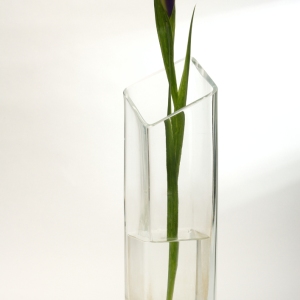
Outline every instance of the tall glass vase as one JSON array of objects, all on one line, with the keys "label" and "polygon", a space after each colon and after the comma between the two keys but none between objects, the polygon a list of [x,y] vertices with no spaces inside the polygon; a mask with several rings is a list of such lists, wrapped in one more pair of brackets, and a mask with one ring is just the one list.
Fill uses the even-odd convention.
[{"label": "tall glass vase", "polygon": [[[197,61],[193,58],[190,64],[187,104],[184,108],[167,116],[168,96],[168,84],[165,71],[161,71],[131,86],[124,91],[125,107],[125,215],[125,263],[126,293],[125,300],[215,300],[217,209],[217,87]],[[169,123],[175,124],[175,117],[184,121],[180,163],[174,189],[170,188],[170,168],[167,128]],[[176,72],[180,78],[184,64],[183,60],[176,63]],[[168,232],[172,225],[176,233],[171,238]],[[170,195],[175,191],[176,197]]]}]

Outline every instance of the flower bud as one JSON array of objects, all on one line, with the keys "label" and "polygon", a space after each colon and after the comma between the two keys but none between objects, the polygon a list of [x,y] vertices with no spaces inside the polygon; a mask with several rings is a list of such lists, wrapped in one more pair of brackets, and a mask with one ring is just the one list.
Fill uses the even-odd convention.
[{"label": "flower bud", "polygon": [[168,14],[169,18],[172,14],[175,3],[175,0],[161,0],[161,2],[164,8]]}]

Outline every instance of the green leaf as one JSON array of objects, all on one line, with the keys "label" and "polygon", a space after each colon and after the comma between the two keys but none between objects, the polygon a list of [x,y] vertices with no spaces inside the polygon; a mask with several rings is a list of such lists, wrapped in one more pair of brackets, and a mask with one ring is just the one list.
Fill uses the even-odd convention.
[{"label": "green leaf", "polygon": [[154,0],[155,17],[156,21],[156,25],[160,46],[165,68],[170,87],[170,89],[174,104],[177,101],[178,97],[177,83],[174,62],[174,47],[175,25],[175,8],[170,18],[165,10],[162,5],[160,0]]},{"label": "green leaf", "polygon": [[175,35],[176,19],[176,10],[175,5],[172,12],[172,16],[171,14],[169,21],[170,19],[171,28],[173,36],[173,48],[174,46]]},{"label": "green leaf", "polygon": [[[192,30],[195,8],[194,8],[190,24],[189,34],[186,53],[184,68],[182,75],[181,81],[178,94],[178,101],[174,103],[174,107],[175,111],[183,108],[186,104],[188,85],[189,71],[190,67],[191,51],[191,44]],[[175,154],[176,162],[175,160],[176,173],[178,179],[181,158],[182,148],[184,135],[185,119],[185,115],[183,111],[172,118],[173,139]]]},{"label": "green leaf", "polygon": [[177,110],[185,106],[186,104],[187,97],[188,83],[190,64],[191,54],[191,42],[192,30],[194,15],[196,6],[193,11],[193,12],[190,24],[189,34],[187,46],[185,61],[184,69],[183,71],[179,89],[178,98],[178,102],[176,103],[175,110]]}]

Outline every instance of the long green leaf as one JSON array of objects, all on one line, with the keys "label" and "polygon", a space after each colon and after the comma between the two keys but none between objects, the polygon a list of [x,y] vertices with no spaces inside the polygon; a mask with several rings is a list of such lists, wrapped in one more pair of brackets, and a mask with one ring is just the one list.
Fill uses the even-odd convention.
[{"label": "long green leaf", "polygon": [[176,10],[175,6],[174,6],[172,14],[170,17],[170,23],[172,31],[173,37],[173,46],[174,44],[175,36],[176,20]]},{"label": "long green leaf", "polygon": [[174,62],[174,48],[175,26],[175,8],[170,19],[167,13],[164,9],[162,5],[160,0],[154,0],[155,17],[156,21],[156,25],[160,46],[165,68],[170,87],[172,97],[174,102],[177,102],[178,96],[177,83]]},{"label": "long green leaf", "polygon": [[[194,16],[195,8],[194,8],[190,24],[189,34],[186,53],[184,68],[179,89],[178,97],[178,101],[174,105],[175,110],[178,110],[186,105],[188,85],[189,71],[190,67],[191,51],[191,45],[192,29]],[[185,120],[185,116],[183,112],[181,112],[173,118],[172,122],[173,132],[173,137],[176,154],[176,173],[179,177],[179,171],[183,141],[184,133]]]},{"label": "long green leaf", "polygon": [[191,42],[192,30],[195,8],[194,8],[190,24],[189,34],[187,46],[185,61],[184,69],[183,71],[179,89],[178,100],[178,107],[175,107],[175,111],[185,106],[186,104],[188,85],[188,81],[190,65],[191,55]]}]

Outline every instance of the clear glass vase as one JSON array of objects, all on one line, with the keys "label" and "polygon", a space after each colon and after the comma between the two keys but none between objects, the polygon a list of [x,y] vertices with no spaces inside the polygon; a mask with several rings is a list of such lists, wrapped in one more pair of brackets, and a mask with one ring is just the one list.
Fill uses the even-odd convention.
[{"label": "clear glass vase", "polygon": [[[186,107],[167,116],[168,94],[168,83],[164,69],[124,90],[125,108],[125,224],[125,263],[126,293],[125,300],[215,300],[216,241],[217,225],[217,87],[197,61],[193,58],[190,64],[190,70],[187,101]],[[168,183],[166,132],[167,123],[175,118],[184,118],[184,130],[180,164],[177,180],[177,202],[171,203],[169,198],[170,190]],[[184,59],[176,63],[177,79],[182,75]],[[176,235],[170,237],[167,229],[173,219],[176,227]],[[174,214],[170,216],[172,206],[176,208]]]}]

